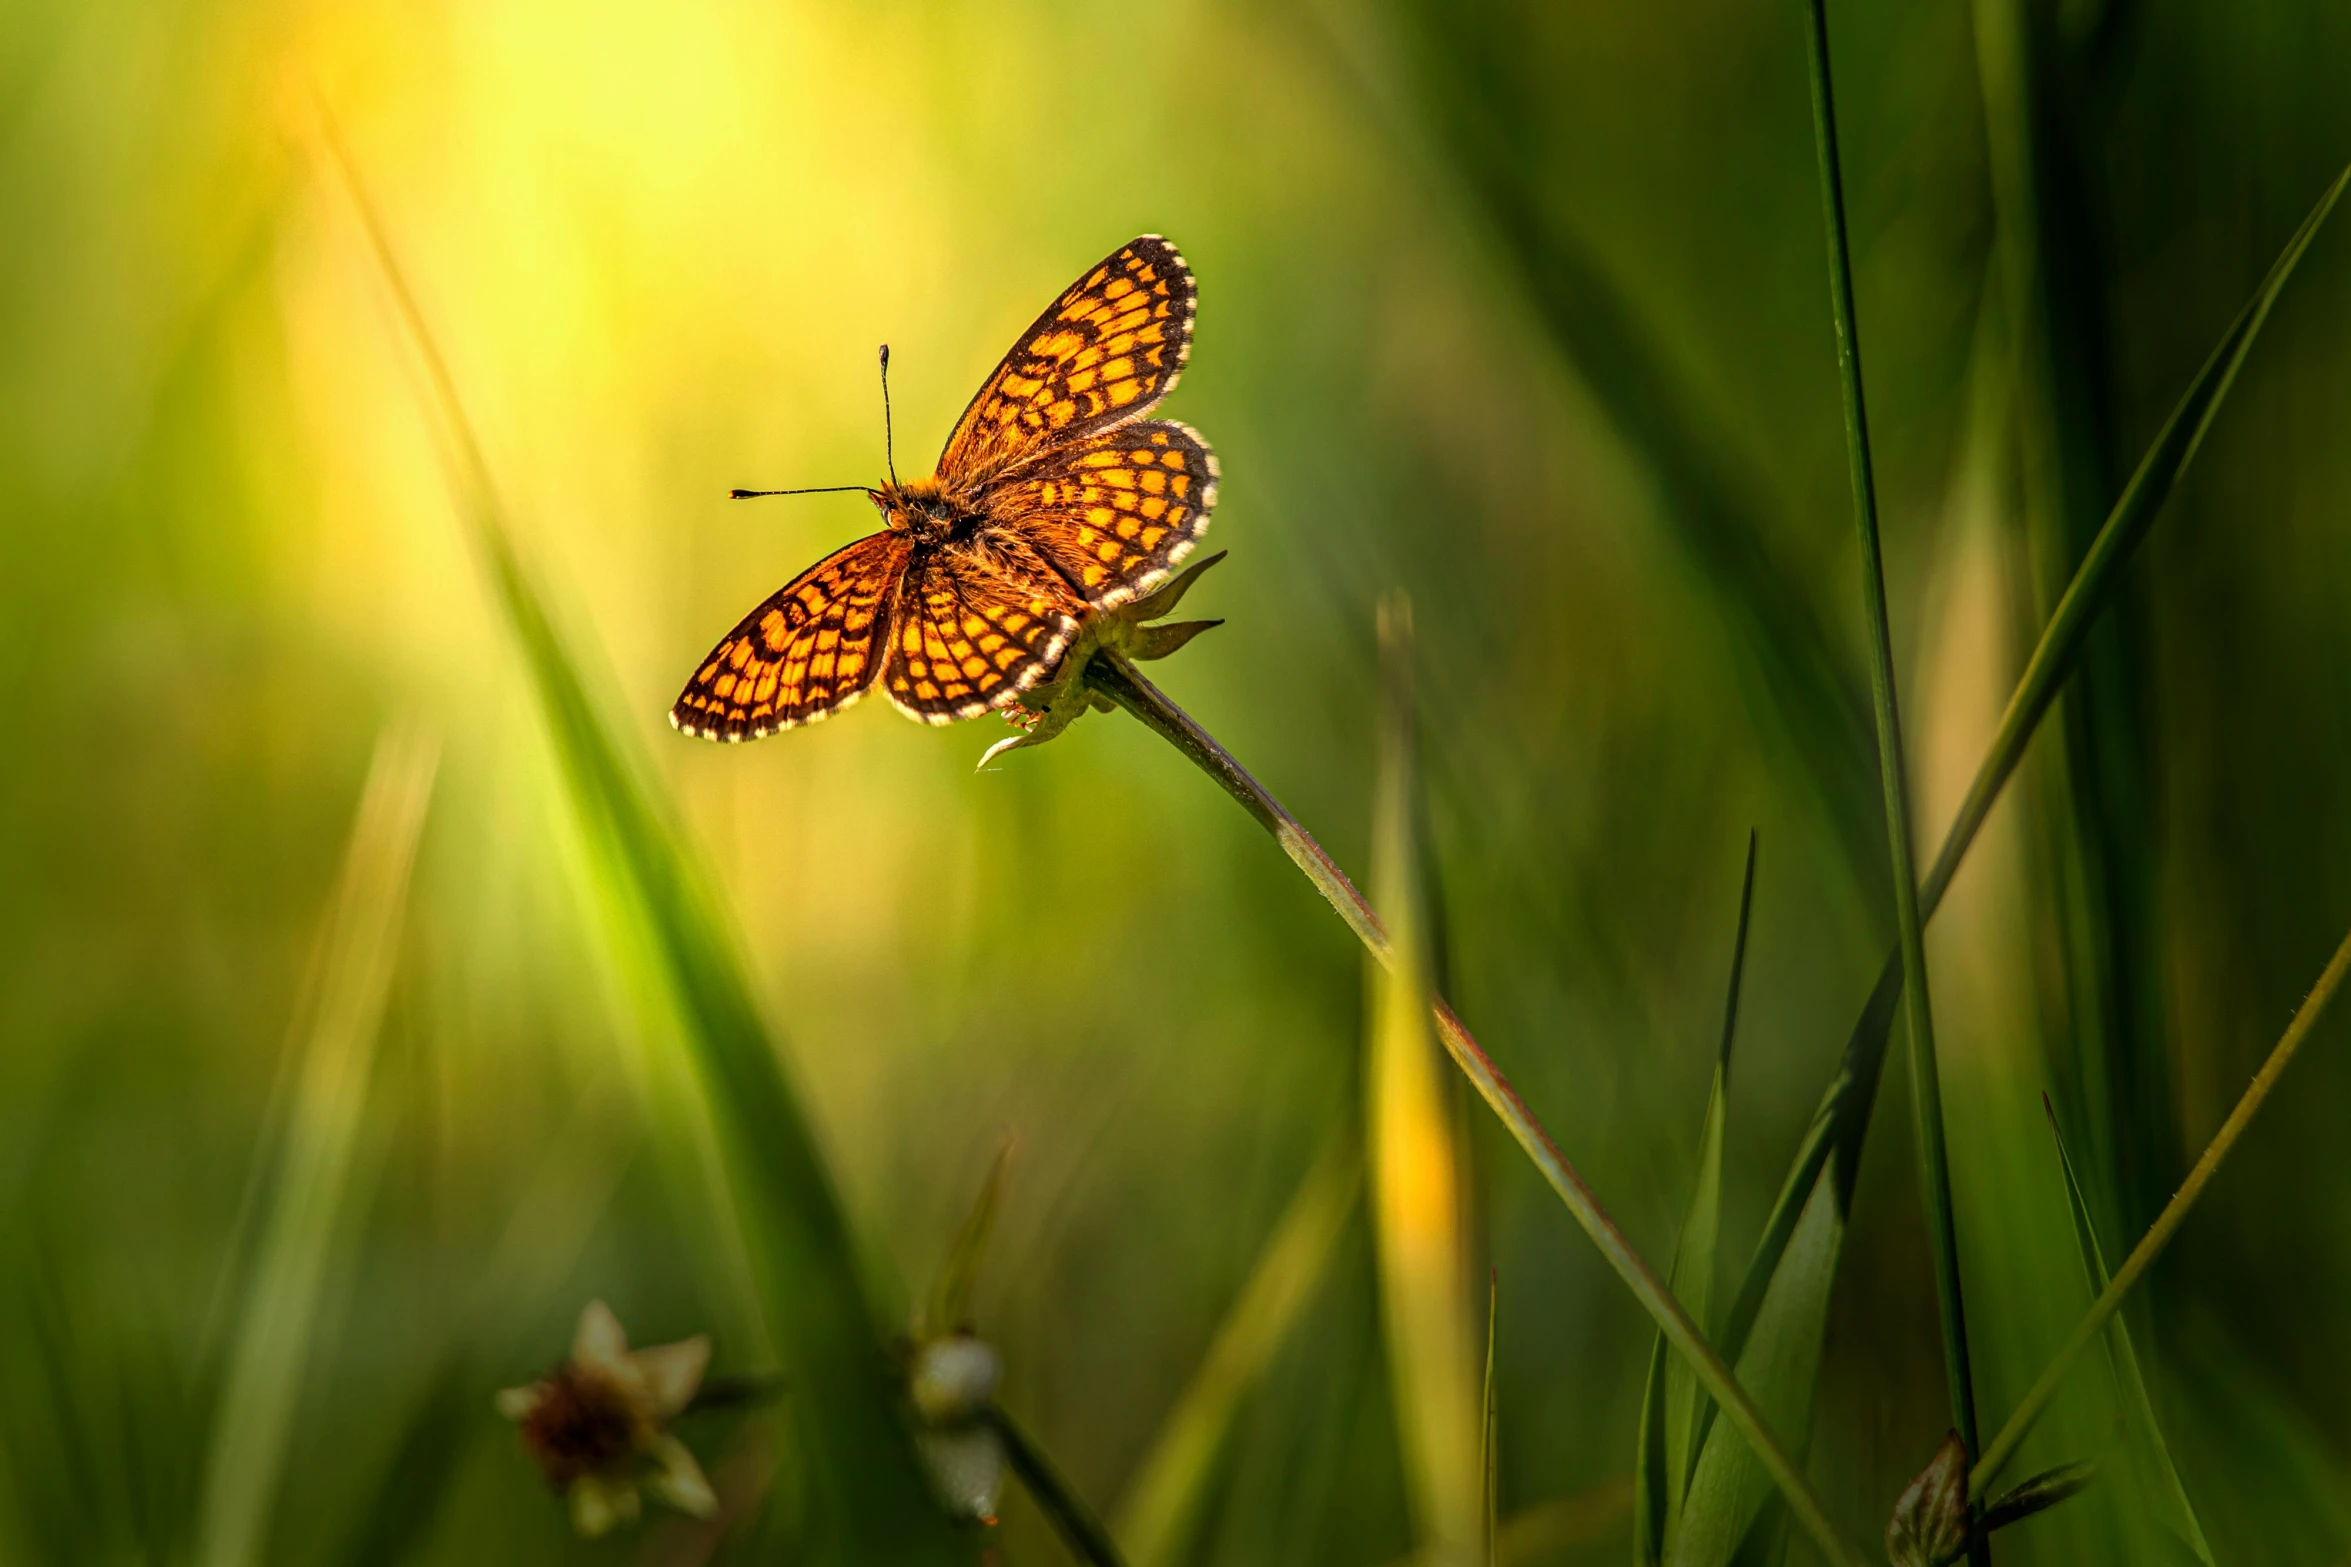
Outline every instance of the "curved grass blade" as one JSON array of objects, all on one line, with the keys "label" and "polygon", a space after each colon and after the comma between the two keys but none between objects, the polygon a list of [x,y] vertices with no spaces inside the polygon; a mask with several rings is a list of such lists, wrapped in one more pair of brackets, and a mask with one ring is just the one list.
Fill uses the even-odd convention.
[{"label": "curved grass blade", "polygon": [[1469,1242],[1465,1230],[1465,1160],[1431,1023],[1429,916],[1419,860],[1419,798],[1414,747],[1409,606],[1399,596],[1382,604],[1383,721],[1374,831],[1375,899],[1388,916],[1394,962],[1372,968],[1373,1000],[1365,1076],[1379,1276],[1401,1455],[1416,1533],[1427,1552],[1447,1564],[1470,1561],[1480,1536],[1479,1459],[1481,1415],[1474,1375],[1476,1348],[1468,1301]]},{"label": "curved grass blade", "polygon": [[[2338,200],[2351,173],[2348,166],[2320,197],[2168,417],[2061,598],[2007,705],[1991,745],[1918,891],[1922,917],[1930,918],[2078,657],[2089,629],[2113,599],[2120,577],[2204,438],[2278,296]],[[1724,1354],[1736,1358],[1823,1170],[1835,1165],[1841,1201],[1847,1205],[1903,980],[1899,948],[1888,955],[1777,1198],[1719,1339]]]},{"label": "curved grass blade", "polygon": [[447,444],[454,498],[485,563],[540,700],[559,768],[592,858],[654,967],[674,1026],[689,1048],[737,1174],[732,1190],[761,1308],[796,1391],[783,1407],[796,1429],[795,1456],[809,1468],[810,1555],[827,1562],[943,1562],[969,1558],[931,1494],[907,1431],[844,1215],[714,893],[670,810],[603,711],[513,544],[502,502],[450,376],[357,170],[329,123],[326,143],[363,221],[370,248],[422,364],[430,412]]},{"label": "curved grass blade", "polygon": [[1304,1177],[1263,1248],[1251,1274],[1126,1489],[1114,1531],[1133,1567],[1171,1567],[1189,1559],[1191,1543],[1237,1412],[1319,1292],[1362,1184],[1362,1159],[1353,1129],[1332,1135]]},{"label": "curved grass blade", "polygon": [[379,1027],[398,950],[412,866],[436,770],[437,745],[413,731],[395,728],[379,741],[322,939],[318,986],[286,1118],[281,1154],[228,1362],[209,1445],[193,1558],[202,1567],[241,1567],[262,1558],[330,1262],[349,1216],[345,1199],[362,1131]]},{"label": "curved grass blade", "polygon": [[[1697,1459],[1700,1419],[1710,1405],[1688,1364],[1669,1354],[1662,1333],[1654,1343],[1645,1394],[1635,1469],[1635,1560],[1651,1565],[1664,1561]],[[1699,1168],[1667,1281],[1691,1317],[1703,1330],[1710,1313],[1720,1223],[1723,1147],[1727,1118],[1727,1082],[1740,998],[1755,876],[1756,838],[1751,831],[1720,1040],[1699,1143]]]},{"label": "curved grass blade", "polygon": [[[2217,1566],[2157,1420],[2125,1318],[2118,1313],[2109,1325],[2106,1345],[2123,1415],[2136,1456],[2151,1469],[2157,1491],[2164,1496],[2173,1515],[2162,1522],[2205,1567]],[[2087,1202],[2049,1098],[2042,1098],[2060,1163],[2083,1268],[2093,1299],[2103,1293],[2111,1281]]]}]

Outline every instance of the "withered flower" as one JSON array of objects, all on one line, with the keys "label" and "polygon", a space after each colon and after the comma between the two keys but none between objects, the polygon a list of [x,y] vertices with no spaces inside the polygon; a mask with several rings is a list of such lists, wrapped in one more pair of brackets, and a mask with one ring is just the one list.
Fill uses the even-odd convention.
[{"label": "withered flower", "polygon": [[711,1344],[706,1334],[671,1344],[631,1350],[620,1322],[600,1299],[583,1308],[569,1357],[532,1385],[500,1391],[495,1402],[499,1413],[518,1423],[523,1444],[555,1490],[566,1496],[575,1530],[590,1539],[641,1516],[640,1490],[693,1517],[708,1518],[718,1509],[715,1493],[690,1449],[667,1429],[693,1398],[708,1366]]}]

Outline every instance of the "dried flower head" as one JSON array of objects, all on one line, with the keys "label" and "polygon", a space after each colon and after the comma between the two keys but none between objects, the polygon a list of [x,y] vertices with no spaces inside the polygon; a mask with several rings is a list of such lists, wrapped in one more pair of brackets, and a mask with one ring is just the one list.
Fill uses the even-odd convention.
[{"label": "dried flower head", "polygon": [[1217,620],[1152,624],[1174,611],[1197,578],[1226,557],[1221,551],[1198,561],[1156,591],[1120,607],[1091,614],[1050,678],[1022,694],[1017,702],[1001,710],[1007,721],[1025,732],[991,746],[978,764],[983,768],[1003,753],[1044,743],[1056,737],[1091,707],[1110,711],[1112,705],[1088,686],[1085,673],[1098,652],[1140,661],[1166,658],[1204,631],[1223,623]]},{"label": "dried flower head", "polygon": [[575,1529],[591,1539],[641,1515],[641,1490],[672,1507],[701,1519],[716,1512],[717,1498],[691,1451],[666,1428],[694,1397],[707,1368],[711,1347],[707,1336],[631,1351],[618,1319],[600,1299],[583,1308],[569,1357],[531,1386],[502,1390],[495,1403],[499,1413],[519,1424],[522,1442],[553,1488],[567,1497]]}]

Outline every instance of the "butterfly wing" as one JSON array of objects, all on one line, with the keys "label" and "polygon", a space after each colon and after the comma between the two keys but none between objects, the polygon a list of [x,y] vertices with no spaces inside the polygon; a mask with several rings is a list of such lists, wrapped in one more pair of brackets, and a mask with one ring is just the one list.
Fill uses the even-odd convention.
[{"label": "butterfly wing", "polygon": [[818,563],[756,608],[703,661],[671,710],[671,723],[683,732],[715,740],[740,741],[819,720],[852,704],[873,685],[887,649],[911,549],[904,533],[885,532],[859,540]]},{"label": "butterfly wing", "polygon": [[1188,356],[1197,292],[1189,269],[1173,245],[1160,236],[1146,235],[1129,242],[1082,275],[1030,326],[982,385],[959,420],[939,461],[938,475],[951,489],[978,486],[1008,474],[1055,448],[1142,417],[1173,387]]},{"label": "butterfly wing", "polygon": [[1015,540],[983,557],[961,548],[943,548],[919,558],[912,568],[885,665],[884,687],[892,701],[911,717],[940,725],[1006,706],[1049,674],[1078,631],[1075,595]]},{"label": "butterfly wing", "polygon": [[1053,453],[1050,459],[991,489],[988,499],[990,519],[1043,554],[1095,609],[1116,608],[1152,590],[1189,551],[1207,525],[1216,499],[1218,468],[1213,452],[1194,430],[1173,421],[1145,420],[1130,423]]}]

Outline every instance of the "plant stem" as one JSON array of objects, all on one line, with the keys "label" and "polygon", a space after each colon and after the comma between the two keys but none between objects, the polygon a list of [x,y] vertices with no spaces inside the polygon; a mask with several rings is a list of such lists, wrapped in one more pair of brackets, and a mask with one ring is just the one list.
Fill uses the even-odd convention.
[{"label": "plant stem", "polygon": [[2347,935],[2274,1048],[2187,1177],[2012,1414],[1970,1473],[1971,1496],[1979,1499],[2017,1449],[2054,1396],[2075,1359],[2093,1341],[2180,1226],[2327,1007],[2351,967],[2351,933]]},{"label": "plant stem", "polygon": [[1003,1440],[1009,1464],[1075,1556],[1094,1567],[1124,1567],[1123,1558],[1101,1522],[1059,1475],[1041,1449],[1001,1407],[991,1406],[985,1418]]},{"label": "plant stem", "polygon": [[1978,1435],[1957,1252],[1956,1234],[1909,811],[1909,802],[1858,339],[1830,68],[1825,0],[1807,0],[1810,82],[1853,499],[1862,557],[1864,595],[1872,652],[1871,680],[1905,984],[1905,1007],[1912,1048],[1913,1105],[1934,1263],[1949,1392],[1955,1425],[1970,1454],[1978,1450]]},{"label": "plant stem", "polygon": [[[1843,1567],[1858,1567],[1866,1560],[1840,1536],[1800,1468],[1770,1429],[1734,1375],[1654,1271],[1622,1233],[1588,1185],[1442,997],[1431,993],[1432,1012],[1445,1050],[1537,1167],[1606,1259],[1749,1444],[1782,1492],[1796,1520],[1829,1560]],[[1384,926],[1369,903],[1308,832],[1221,745],[1126,661],[1107,652],[1095,656],[1086,673],[1087,684],[1165,738],[1237,801],[1278,843],[1383,965],[1393,961]]]}]

